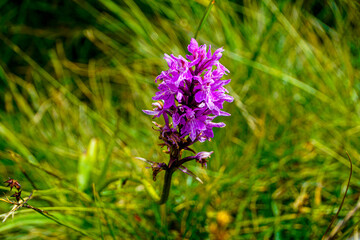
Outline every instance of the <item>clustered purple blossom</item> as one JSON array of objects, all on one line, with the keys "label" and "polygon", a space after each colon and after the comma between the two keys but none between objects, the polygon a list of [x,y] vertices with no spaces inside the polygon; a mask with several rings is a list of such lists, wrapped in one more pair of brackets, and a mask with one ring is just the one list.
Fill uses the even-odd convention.
[{"label": "clustered purple blossom", "polygon": [[[218,116],[230,116],[230,114],[221,110],[225,101],[229,102],[233,102],[233,97],[227,95],[228,91],[223,87],[232,80],[222,80],[220,79],[230,71],[218,61],[222,56],[223,48],[219,48],[212,55],[211,46],[207,49],[206,44],[199,46],[195,39],[192,38],[187,50],[191,53],[185,57],[165,54],[164,58],[168,64],[169,69],[163,72],[156,78],[155,82],[162,81],[158,87],[159,90],[152,99],[158,101],[153,104],[154,110],[143,110],[147,115],[152,115],[156,118],[163,117],[165,124],[161,125],[154,123],[159,129],[161,138],[167,147],[170,154],[176,149],[181,150],[185,149],[194,152],[188,147],[197,141],[203,142],[214,137],[213,128],[226,126],[221,122],[216,123],[212,121]],[[212,152],[200,152],[196,156],[184,158],[185,160],[195,159],[199,162],[206,165],[205,157],[201,158],[198,156],[203,156],[210,157]],[[169,165],[173,164],[171,159]]]}]

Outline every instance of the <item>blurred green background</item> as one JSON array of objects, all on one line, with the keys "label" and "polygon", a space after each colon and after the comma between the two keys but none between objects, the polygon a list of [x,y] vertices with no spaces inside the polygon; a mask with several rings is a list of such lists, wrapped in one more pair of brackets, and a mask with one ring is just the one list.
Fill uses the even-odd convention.
[{"label": "blurred green background", "polygon": [[[161,191],[163,172],[154,183],[151,170],[134,157],[143,157],[152,161],[167,162],[168,157],[158,145],[157,133],[152,130],[152,119],[140,110],[151,108],[151,98],[158,88],[153,79],[167,67],[162,54],[185,55],[187,45],[195,32],[209,1],[73,0],[0,0],[0,181],[15,177],[22,185],[24,198],[34,191],[30,204],[46,211],[57,219],[58,223],[30,209],[21,209],[0,225],[0,239],[320,239],[339,207],[349,176],[349,163],[346,156],[347,150],[353,161],[353,175],[347,197],[335,225],[358,203],[360,184],[360,103],[360,27],[359,2],[354,0],[334,1],[276,1],[272,0],[216,1],[197,38],[200,44],[211,44],[213,49],[223,46],[225,50],[222,62],[230,71],[231,82],[228,88],[235,101],[224,108],[233,116],[220,119],[227,124],[226,128],[216,130],[214,141],[195,145],[197,151],[215,151],[206,169],[192,162],[185,165],[203,179],[203,185],[181,172],[175,173],[167,207],[167,222],[161,221],[161,211],[154,199]],[[356,212],[339,235],[344,237],[356,234],[360,215]],[[13,206],[0,201],[0,214],[6,214]],[[0,188],[2,198],[12,195],[4,185]]]}]

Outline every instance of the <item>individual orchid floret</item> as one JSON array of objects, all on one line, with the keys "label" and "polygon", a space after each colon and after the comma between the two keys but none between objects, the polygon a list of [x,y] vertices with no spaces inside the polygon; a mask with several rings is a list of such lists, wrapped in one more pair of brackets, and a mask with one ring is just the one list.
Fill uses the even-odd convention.
[{"label": "individual orchid floret", "polygon": [[156,116],[157,118],[161,116],[164,113],[163,104],[164,106],[163,102],[159,101],[151,104],[155,107],[154,108],[151,112],[151,110],[143,110],[143,112],[149,115],[154,115],[154,119]]},{"label": "individual orchid floret", "polygon": [[204,165],[206,169],[207,167],[207,161],[206,159],[211,157],[211,154],[214,152],[212,151],[210,152],[199,152],[196,156],[196,160],[199,164],[200,162],[203,167]]},{"label": "individual orchid floret", "polygon": [[207,152],[203,151],[198,153],[194,156],[192,156],[186,157],[180,160],[180,163],[183,164],[187,162],[192,160],[196,160],[196,162],[200,163],[202,166],[203,167],[205,166],[207,169],[207,161],[206,159],[210,158],[213,151],[209,152]]}]

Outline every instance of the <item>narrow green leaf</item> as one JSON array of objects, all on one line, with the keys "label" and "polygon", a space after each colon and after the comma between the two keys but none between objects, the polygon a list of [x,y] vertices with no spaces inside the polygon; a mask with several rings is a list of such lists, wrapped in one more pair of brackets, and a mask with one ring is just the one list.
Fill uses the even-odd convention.
[{"label": "narrow green leaf", "polygon": [[31,164],[38,165],[39,163],[37,160],[22,142],[17,138],[15,134],[14,134],[7,128],[1,123],[0,124],[0,138],[1,136],[3,137],[10,143],[14,146],[16,150],[28,160]]},{"label": "narrow green leaf", "polygon": [[215,0],[210,0],[210,2],[204,13],[204,14],[199,24],[195,34],[194,37],[196,39],[198,35],[198,34],[202,27],[210,12],[212,8],[215,3]]}]

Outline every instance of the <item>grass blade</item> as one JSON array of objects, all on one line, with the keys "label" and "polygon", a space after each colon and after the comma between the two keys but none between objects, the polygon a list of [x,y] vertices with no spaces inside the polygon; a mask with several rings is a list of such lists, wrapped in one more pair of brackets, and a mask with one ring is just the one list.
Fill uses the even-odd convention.
[{"label": "grass blade", "polygon": [[212,8],[215,3],[215,0],[210,0],[210,2],[206,9],[202,18],[199,24],[195,34],[194,36],[195,40],[197,38],[198,34],[202,27],[210,12]]}]

